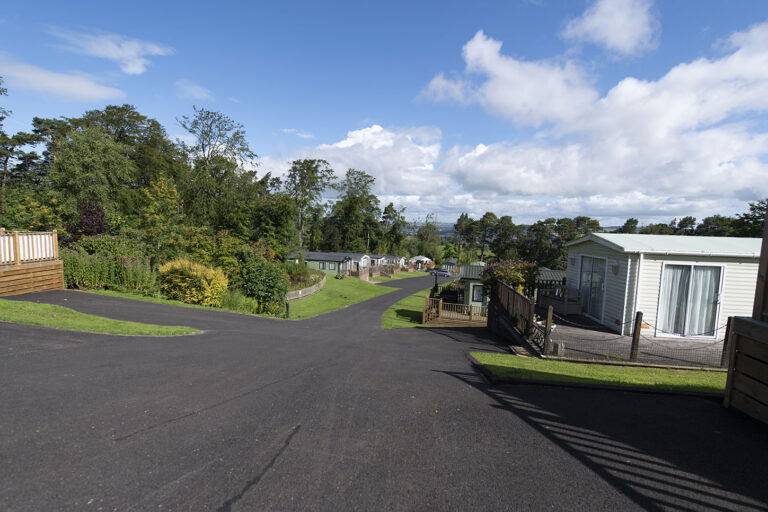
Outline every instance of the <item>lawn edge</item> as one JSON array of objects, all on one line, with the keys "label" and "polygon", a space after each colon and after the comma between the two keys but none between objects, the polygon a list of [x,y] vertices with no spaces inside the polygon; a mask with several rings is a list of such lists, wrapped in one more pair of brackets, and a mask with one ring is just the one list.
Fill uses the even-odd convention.
[{"label": "lawn edge", "polygon": [[530,379],[511,377],[502,377],[495,374],[487,367],[468,352],[465,355],[475,369],[492,385],[516,384],[531,385],[539,385],[555,387],[564,387],[601,390],[614,391],[624,391],[636,393],[644,393],[705,398],[722,400],[725,394],[719,393],[698,392],[692,391],[660,389],[640,386],[628,386],[601,384],[595,384],[572,382]]},{"label": "lawn edge", "polygon": [[[93,334],[108,336],[129,337],[154,338],[168,338],[186,336],[195,336],[203,334],[207,332],[206,330],[195,329],[197,332],[182,334],[169,334],[165,335],[151,334],[122,334],[97,331],[91,331],[72,329],[60,327],[48,326],[29,323],[17,322],[4,320],[0,320],[0,324],[6,323],[9,324],[29,326],[39,328],[78,333]],[[166,326],[169,327],[187,327],[194,330],[195,328],[187,326]],[[147,325],[160,325],[158,324],[144,324]],[[108,318],[112,320],[117,320],[106,317],[101,317],[104,318]]]}]

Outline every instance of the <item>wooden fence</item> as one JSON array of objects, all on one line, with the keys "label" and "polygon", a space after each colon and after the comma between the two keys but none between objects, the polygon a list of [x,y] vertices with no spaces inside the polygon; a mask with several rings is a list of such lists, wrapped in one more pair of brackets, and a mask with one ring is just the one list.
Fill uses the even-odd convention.
[{"label": "wooden fence", "polygon": [[7,232],[0,227],[0,265],[17,265],[54,260],[58,259],[58,244],[56,231],[48,232],[35,232],[17,231]]},{"label": "wooden fence", "polygon": [[486,326],[488,317],[488,306],[447,303],[438,298],[434,298],[426,297],[425,306],[423,313],[423,324],[479,325]]},{"label": "wooden fence", "polygon": [[514,325],[522,335],[527,337],[531,332],[532,327],[534,323],[535,308],[535,304],[533,300],[520,293],[505,283],[498,283],[494,288],[494,299],[497,303],[507,314],[512,321]]},{"label": "wooden fence", "polygon": [[732,319],[730,334],[727,340],[729,353],[729,371],[726,387],[724,403],[726,407],[734,407],[768,424],[768,323],[745,317],[737,317]]}]

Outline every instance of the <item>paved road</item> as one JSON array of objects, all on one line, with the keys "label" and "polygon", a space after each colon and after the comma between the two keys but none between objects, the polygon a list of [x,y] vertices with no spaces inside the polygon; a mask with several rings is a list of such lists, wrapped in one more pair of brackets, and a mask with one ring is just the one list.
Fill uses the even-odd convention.
[{"label": "paved road", "polygon": [[475,510],[762,509],[768,508],[768,428],[705,399],[536,386],[490,387],[471,369],[464,355],[471,349],[500,350],[485,329],[380,329],[380,314],[392,303],[430,284],[428,277],[390,283],[403,289],[334,313],[299,322],[283,321],[137,302],[66,291],[26,295],[21,299],[55,303],[114,318],[199,327],[205,334],[172,338],[124,337],[75,333],[0,323],[0,509],[7,510]]}]

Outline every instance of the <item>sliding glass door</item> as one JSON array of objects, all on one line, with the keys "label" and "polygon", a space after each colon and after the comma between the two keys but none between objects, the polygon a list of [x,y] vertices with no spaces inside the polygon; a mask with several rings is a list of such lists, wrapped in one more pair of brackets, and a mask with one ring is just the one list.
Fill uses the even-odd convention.
[{"label": "sliding glass door", "polygon": [[722,267],[686,265],[665,265],[662,275],[657,331],[657,335],[700,336],[712,337],[716,335],[717,321],[719,309]]},{"label": "sliding glass door", "polygon": [[587,256],[582,256],[581,279],[581,286],[583,311],[596,320],[602,322],[605,287],[605,282],[606,260],[601,258],[595,258]]}]

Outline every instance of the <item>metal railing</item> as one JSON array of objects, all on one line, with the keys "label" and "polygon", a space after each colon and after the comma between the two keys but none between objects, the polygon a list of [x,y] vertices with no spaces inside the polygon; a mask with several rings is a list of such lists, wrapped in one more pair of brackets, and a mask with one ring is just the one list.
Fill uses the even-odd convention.
[{"label": "metal railing", "polygon": [[58,259],[58,243],[56,230],[49,232],[7,231],[0,227],[0,266],[19,265]]}]

